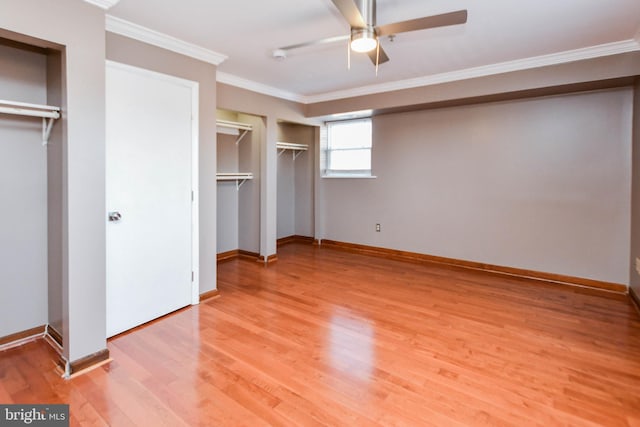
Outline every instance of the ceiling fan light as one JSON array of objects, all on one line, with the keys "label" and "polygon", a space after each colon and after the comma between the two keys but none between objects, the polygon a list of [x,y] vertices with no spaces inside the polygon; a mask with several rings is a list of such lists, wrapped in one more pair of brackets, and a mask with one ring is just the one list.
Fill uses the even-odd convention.
[{"label": "ceiling fan light", "polygon": [[361,29],[356,29],[352,31],[351,38],[351,44],[350,42],[351,49],[357,52],[367,52],[371,51],[376,48],[378,43],[377,38],[373,29],[367,28]]}]

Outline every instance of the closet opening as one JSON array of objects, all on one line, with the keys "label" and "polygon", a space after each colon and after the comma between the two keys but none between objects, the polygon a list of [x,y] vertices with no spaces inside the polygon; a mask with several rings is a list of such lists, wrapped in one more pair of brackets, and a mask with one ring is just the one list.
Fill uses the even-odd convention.
[{"label": "closet opening", "polygon": [[314,237],[314,194],[315,146],[316,136],[318,132],[317,127],[284,121],[278,121],[278,137],[276,145],[278,150],[277,171],[277,236],[278,246],[294,241],[312,242]]},{"label": "closet opening", "polygon": [[217,162],[216,166],[217,192],[217,260],[221,261],[239,256],[258,260],[260,251],[260,161],[261,148],[265,143],[265,119],[259,116],[224,110],[217,110],[216,120],[217,130]]},{"label": "closet opening", "polygon": [[62,354],[65,319],[63,307],[64,269],[66,255],[64,239],[64,173],[66,137],[65,132],[65,90],[64,47],[4,32],[0,36],[0,183],[0,198],[3,202],[3,212],[0,224],[0,310],[3,314],[3,320],[0,324],[0,346],[16,345],[26,340],[44,336]]}]

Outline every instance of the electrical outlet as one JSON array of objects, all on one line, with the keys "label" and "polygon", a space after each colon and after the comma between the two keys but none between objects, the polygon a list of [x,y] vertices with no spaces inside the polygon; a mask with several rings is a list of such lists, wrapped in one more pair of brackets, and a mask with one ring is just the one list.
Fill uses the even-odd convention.
[{"label": "electrical outlet", "polygon": [[381,230],[381,225],[378,223],[375,228],[376,230],[376,232],[380,232]]},{"label": "electrical outlet", "polygon": [[638,274],[639,276],[640,274],[640,258],[638,257],[636,257],[635,262],[635,267]]}]

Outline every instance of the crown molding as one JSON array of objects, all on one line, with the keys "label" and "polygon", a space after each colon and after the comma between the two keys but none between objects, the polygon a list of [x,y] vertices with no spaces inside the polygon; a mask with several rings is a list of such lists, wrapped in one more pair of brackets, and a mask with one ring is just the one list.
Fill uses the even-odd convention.
[{"label": "crown molding", "polygon": [[299,103],[306,103],[307,97],[260,83],[233,75],[228,73],[217,71],[216,74],[216,78],[217,82],[233,86],[255,92]]},{"label": "crown molding", "polygon": [[252,91],[305,104],[309,104],[408,89],[506,73],[583,60],[636,51],[640,50],[640,30],[633,39],[594,46],[551,54],[466,69],[409,79],[342,90],[307,96],[285,91],[253,81],[225,73],[217,72],[217,81]]},{"label": "crown molding", "polygon": [[540,56],[505,62],[416,78],[359,87],[351,89],[329,92],[322,94],[304,97],[304,102],[308,104],[368,95],[452,82],[475,78],[560,64],[631,52],[640,50],[640,43],[636,38],[623,41],[616,42]]},{"label": "crown molding", "polygon": [[110,15],[106,15],[106,31],[117,34],[159,47],[190,57],[215,65],[220,65],[223,61],[227,59],[227,56],[201,47],[133,23]]},{"label": "crown molding", "polygon": [[109,9],[119,2],[119,0],[83,0],[88,3],[99,7],[105,10]]}]

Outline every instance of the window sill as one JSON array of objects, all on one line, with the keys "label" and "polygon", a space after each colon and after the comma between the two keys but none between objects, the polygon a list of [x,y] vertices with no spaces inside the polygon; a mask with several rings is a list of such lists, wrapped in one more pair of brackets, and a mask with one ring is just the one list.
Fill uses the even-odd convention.
[{"label": "window sill", "polygon": [[320,178],[337,179],[373,179],[377,178],[377,176],[371,175],[357,175],[346,174],[342,175],[324,175]]}]

